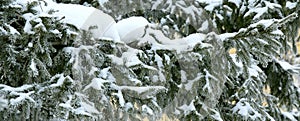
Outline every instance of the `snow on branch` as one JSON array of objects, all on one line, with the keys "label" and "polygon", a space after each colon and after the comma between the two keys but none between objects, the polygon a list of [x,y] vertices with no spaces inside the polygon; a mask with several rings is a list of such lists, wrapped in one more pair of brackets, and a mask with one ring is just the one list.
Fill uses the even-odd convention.
[{"label": "snow on branch", "polygon": [[214,80],[215,81],[219,80],[212,75],[205,69],[204,68],[205,74],[206,72],[205,77],[206,83],[203,88],[203,90],[207,89],[208,91],[208,93],[212,93],[212,87],[210,83],[210,78]]},{"label": "snow on branch", "polygon": [[34,104],[36,103],[32,97],[29,96],[35,93],[35,91],[33,91],[25,92],[34,87],[34,85],[24,85],[20,87],[11,87],[6,85],[0,84],[0,92],[8,92],[10,96],[15,96],[15,98],[11,98],[9,101],[9,104],[12,105],[17,105],[21,103],[21,102],[25,100],[29,100],[29,101],[34,103]]},{"label": "snow on branch", "polygon": [[259,119],[262,115],[253,108],[247,101],[247,99],[243,98],[235,105],[236,106],[232,108],[233,113],[238,113],[238,114],[243,116],[247,118],[245,119],[251,118],[252,120]]},{"label": "snow on branch", "polygon": [[67,80],[73,82],[73,80],[70,76],[66,76],[66,77],[62,74],[58,74],[54,76],[53,76],[50,81],[51,82],[53,82],[55,78],[56,80],[58,78],[57,82],[53,84],[50,85],[50,87],[57,87],[62,86],[65,81]]},{"label": "snow on branch", "polygon": [[238,32],[228,33],[224,33],[219,35],[222,40],[233,39],[242,38],[240,37],[245,37],[254,36],[260,33],[260,32],[257,30],[262,29],[261,31],[265,31],[266,33],[270,28],[271,30],[276,29],[273,31],[277,31],[277,28],[284,25],[285,24],[296,19],[298,15],[297,13],[294,13],[282,19],[267,19],[261,20],[257,22],[250,25],[246,28],[241,28]]},{"label": "snow on branch", "polygon": [[14,92],[12,91],[17,92],[21,92],[29,89],[35,86],[33,85],[25,85],[27,84],[20,86],[22,87],[12,87],[7,85],[1,84],[0,85],[1,90],[0,88],[1,91]]},{"label": "snow on branch", "polygon": [[31,94],[36,93],[33,91],[29,91],[31,92],[26,93],[12,92],[9,94],[14,95],[19,97],[12,99],[10,99],[10,104],[12,105],[16,105],[23,101],[27,99],[28,100],[31,102],[36,103],[33,98],[30,97]]}]

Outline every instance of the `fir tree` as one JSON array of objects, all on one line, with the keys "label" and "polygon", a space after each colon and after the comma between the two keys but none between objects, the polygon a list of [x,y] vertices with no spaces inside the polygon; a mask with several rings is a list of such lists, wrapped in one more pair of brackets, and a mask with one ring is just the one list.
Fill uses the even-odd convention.
[{"label": "fir tree", "polygon": [[[89,31],[78,30],[74,26],[63,23],[61,18],[53,15],[53,10],[46,11],[41,10],[42,6],[47,5],[47,1],[34,0],[25,4],[9,1],[0,3],[1,16],[0,23],[1,52],[0,57],[1,82],[0,87],[0,117],[5,120],[116,120],[142,120],[146,118],[150,120],[159,120],[164,113],[171,119],[190,120],[299,120],[299,88],[293,82],[292,75],[297,72],[296,67],[289,64],[286,60],[286,55],[290,50],[296,54],[294,45],[290,47],[288,43],[295,44],[295,35],[296,26],[299,21],[297,15],[299,11],[299,1],[236,1],[226,0],[215,3],[203,0],[158,0],[152,1],[142,0],[114,0],[103,3],[79,0],[71,1],[56,1],[58,2],[82,4],[89,6],[99,5],[99,9],[111,15],[116,21],[133,16],[143,16],[152,24],[146,27],[144,35],[133,43],[127,44],[110,40],[93,38]],[[230,48],[236,48],[236,54],[228,54]],[[271,89],[269,93],[263,91],[266,87]]]}]

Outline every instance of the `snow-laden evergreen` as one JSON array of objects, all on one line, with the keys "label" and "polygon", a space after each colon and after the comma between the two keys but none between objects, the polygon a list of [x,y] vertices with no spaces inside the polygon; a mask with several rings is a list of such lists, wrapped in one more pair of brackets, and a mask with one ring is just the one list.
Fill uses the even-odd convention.
[{"label": "snow-laden evergreen", "polygon": [[[297,26],[299,22],[299,0],[275,1],[251,0],[247,1],[235,0],[164,0],[93,0],[85,2],[81,0],[58,0],[54,2],[50,0],[11,0],[0,3],[0,40],[1,44],[0,65],[0,113],[1,119],[8,120],[141,120],[158,120],[167,117],[172,120],[299,120],[300,89],[293,81],[292,76],[297,73],[300,68],[292,63],[296,53],[294,45],[297,37]],[[87,21],[95,22],[92,18],[101,19],[101,17],[82,16],[78,18],[68,9],[76,7],[81,14],[87,11],[86,15],[100,15],[92,13],[96,10],[90,6],[95,7],[104,12],[103,18],[116,25],[96,24],[111,30],[108,34],[114,36],[99,35],[98,29],[80,26]],[[236,52],[232,54],[227,53],[231,48],[235,48]],[[70,7],[65,9],[61,6]]]}]

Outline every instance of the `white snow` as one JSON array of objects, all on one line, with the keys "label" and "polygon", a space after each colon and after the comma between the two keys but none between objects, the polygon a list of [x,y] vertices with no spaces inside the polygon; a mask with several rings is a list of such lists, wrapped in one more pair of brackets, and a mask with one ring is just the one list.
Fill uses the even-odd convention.
[{"label": "white snow", "polygon": [[119,86],[119,89],[122,90],[131,90],[137,92],[139,94],[143,93],[150,90],[157,92],[157,91],[167,89],[163,86],[148,86],[144,87],[130,86]]},{"label": "white snow", "polygon": [[297,68],[285,61],[281,61],[276,59],[276,62],[278,62],[282,68],[286,71],[290,70],[291,71]]},{"label": "white snow", "polygon": [[234,106],[233,110],[232,108],[233,113],[237,113],[245,117],[249,117],[253,120],[257,119],[257,118],[261,117],[261,114],[259,113],[251,107],[251,106],[247,101],[247,99],[243,98]]},{"label": "white snow", "polygon": [[272,3],[268,1],[263,1],[268,8],[273,9],[278,8],[282,8],[282,6],[281,5],[276,3]]},{"label": "white snow", "polygon": [[[0,87],[2,91],[5,91],[10,92],[10,95],[14,95],[15,97],[10,98],[9,103],[5,98],[4,100],[1,96],[0,99],[0,105],[2,105],[4,106],[8,104],[13,105],[17,105],[21,103],[21,102],[25,100],[29,100],[30,102],[37,103],[29,96],[34,93],[35,93],[34,91],[26,92],[28,93],[24,93],[22,92],[28,89],[33,87],[33,85],[26,85],[26,84],[20,87],[12,87],[2,84],[0,84]],[[1,110],[1,106],[0,107]]]},{"label": "white snow", "polygon": [[34,103],[37,103],[29,96],[35,92],[33,91],[31,91],[27,93],[15,92],[14,91],[9,94],[19,96],[16,98],[9,99],[11,100],[9,101],[11,105],[17,105],[22,102],[22,101],[27,99],[28,100]]},{"label": "white snow", "polygon": [[34,26],[34,28],[39,29],[40,29],[45,32],[47,31],[46,27],[44,26],[42,22],[38,23],[38,24]]},{"label": "white snow", "polygon": [[249,76],[255,77],[259,77],[260,74],[258,74],[263,72],[259,67],[255,65],[251,65],[248,69],[249,72]]},{"label": "white snow", "polygon": [[134,66],[137,65],[143,65],[143,61],[142,63],[139,58],[138,59],[137,55],[139,52],[139,50],[135,49],[129,49],[128,51],[123,53],[122,56],[123,60],[125,61],[125,65],[128,67]]},{"label": "white snow", "polygon": [[261,17],[264,13],[268,13],[269,8],[270,9],[274,10],[276,8],[282,8],[282,6],[278,4],[273,3],[266,1],[262,1],[264,2],[266,6],[265,7],[257,6],[253,6],[253,8],[249,8],[251,9],[244,15],[244,17],[248,16],[252,13],[256,13],[256,14],[253,19],[257,19]]},{"label": "white snow", "polygon": [[50,7],[57,11],[57,12],[54,13],[55,15],[64,16],[64,21],[70,24],[72,24],[79,28],[81,28],[82,24],[86,22],[89,17],[95,10],[95,9],[91,7],[87,7],[79,5],[69,4],[54,4],[54,5]]},{"label": "white snow", "polygon": [[[196,78],[192,80],[187,80],[187,83],[185,85],[185,89],[188,90],[192,90],[193,88],[193,86],[194,82],[198,81],[204,76],[202,75],[199,73],[198,73]],[[205,86],[204,88],[206,88]],[[208,86],[207,88],[209,88]],[[206,86],[207,86],[207,85],[206,84]]]},{"label": "white snow", "polygon": [[0,96],[0,111],[1,111],[7,107],[8,105],[8,103],[7,99],[4,98],[4,96]]},{"label": "white snow", "polygon": [[[79,69],[80,67],[80,57],[79,53],[84,50],[89,51],[89,49],[92,49],[96,47],[97,45],[92,46],[86,45],[82,45],[77,48],[73,47],[66,47],[62,50],[65,52],[70,54],[71,56],[71,58],[68,63],[73,63],[73,68],[76,69],[81,70]],[[87,54],[86,53],[85,58],[86,60],[90,60],[92,58]]]},{"label": "white snow", "polygon": [[216,81],[218,80],[212,75],[205,69],[204,68],[205,73],[205,77],[206,83],[203,87],[203,90],[207,89],[208,93],[212,93],[212,88],[210,87],[212,87],[210,83],[210,79],[212,79]]},{"label": "white snow", "polygon": [[187,80],[186,72],[183,70],[180,71],[181,75],[181,82],[186,82]]},{"label": "white snow", "polygon": [[103,68],[100,72],[99,76],[102,78],[106,79],[108,76],[109,71],[111,67],[106,67],[108,68]]},{"label": "white snow", "polygon": [[[93,37],[99,39],[97,38],[105,37],[112,38],[115,42],[120,42],[120,38],[118,34],[117,30],[115,26],[116,23],[112,17],[95,8],[91,7],[81,6],[83,5],[69,4],[58,4],[50,0],[45,0],[45,2],[38,1],[40,5],[39,5],[33,9],[38,11],[38,15],[37,16],[33,16],[33,15],[29,13],[24,15],[23,17],[27,20],[24,29],[24,31],[30,34],[33,34],[32,28],[33,28],[29,21],[34,20],[39,17],[47,17],[54,16],[58,17],[63,18],[63,22],[74,25],[78,28],[80,29],[87,30],[92,26],[97,26],[97,28],[95,29],[90,30],[93,34]],[[14,3],[17,5],[26,6],[26,4],[38,0],[18,0]],[[46,12],[50,11],[51,10],[57,11],[52,14],[54,15],[50,15]],[[40,21],[40,25],[35,27],[42,27],[42,23]],[[58,34],[56,30],[52,31],[56,34]],[[107,2],[105,1],[101,1],[101,3]]]},{"label": "white snow", "polygon": [[113,95],[116,95],[118,97],[120,106],[123,107],[125,106],[125,101],[121,90],[119,90],[118,93],[113,93]]},{"label": "white snow", "polygon": [[165,57],[166,64],[170,64],[170,57],[168,55],[164,54],[164,59]]},{"label": "white snow", "polygon": [[64,22],[75,25],[78,28],[85,30],[89,30],[89,27],[94,26],[96,26],[96,29],[92,29],[91,32],[93,33],[93,37],[99,39],[97,38],[103,37],[107,37],[111,38],[116,41],[120,41],[120,38],[115,28],[115,23],[114,19],[110,16],[97,9],[92,7],[88,7],[80,5],[70,4],[54,4],[50,7],[58,11],[53,14],[59,16],[64,17]]},{"label": "white snow", "polygon": [[[202,11],[200,10],[194,6],[190,6],[186,7],[187,6],[183,6],[179,3],[176,3],[177,6],[181,8],[180,9],[184,11],[184,13],[191,15],[192,19],[192,20],[196,20],[197,16],[202,15]],[[186,21],[188,23],[192,22],[191,21],[190,18],[187,18]]]},{"label": "white snow", "polygon": [[291,9],[295,8],[297,6],[297,2],[293,2],[287,1],[286,4],[286,8]]},{"label": "white snow", "polygon": [[225,40],[229,38],[233,37],[238,33],[235,32],[233,33],[224,33],[219,35],[219,37],[221,40]]},{"label": "white snow", "polygon": [[230,56],[236,67],[237,66],[239,68],[239,72],[237,73],[241,74],[244,73],[242,72],[243,64],[242,62],[237,60],[237,55],[235,54],[230,54]]},{"label": "white snow", "polygon": [[86,86],[85,87],[83,90],[84,91],[90,88],[91,87],[94,89],[98,90],[102,90],[103,86],[104,87],[103,83],[109,82],[111,81],[104,80],[100,78],[95,78],[91,80],[91,83]]},{"label": "white snow", "polygon": [[141,81],[138,79],[134,78],[130,78],[130,82],[131,81],[136,85],[142,85],[142,81]]},{"label": "white snow", "polygon": [[24,15],[23,13],[23,18],[27,20],[30,20],[35,16],[31,13],[25,13]]},{"label": "white snow", "polygon": [[196,110],[195,106],[194,105],[194,101],[193,99],[189,105],[187,105],[185,104],[179,107],[178,109],[182,110],[184,113],[184,115],[187,115],[191,112]]},{"label": "white snow", "polygon": [[107,2],[110,0],[98,0],[99,4],[102,6]]},{"label": "white snow", "polygon": [[67,109],[73,109],[72,105],[71,107],[72,95],[68,95],[68,99],[69,98],[65,103],[61,103],[58,105]]},{"label": "white snow", "polygon": [[211,111],[215,114],[211,115],[215,120],[219,121],[223,121],[223,120],[219,112],[220,111],[218,111],[214,109],[210,109],[210,111]]},{"label": "white snow", "polygon": [[204,31],[208,29],[209,24],[208,20],[207,20],[203,22],[201,26],[201,28],[199,28],[199,31]]},{"label": "white snow", "polygon": [[23,28],[24,32],[25,32],[29,34],[34,34],[34,32],[32,30],[32,26],[28,20],[27,20],[25,24],[24,29]]},{"label": "white snow", "polygon": [[159,55],[155,54],[154,59],[155,62],[157,62],[157,66],[160,68],[163,68],[164,67],[163,64],[162,60],[163,62],[163,60]]},{"label": "white snow", "polygon": [[76,109],[75,109],[74,113],[77,114],[85,115],[88,116],[92,117],[92,115],[90,113],[86,112],[84,107],[80,107]]},{"label": "white snow", "polygon": [[2,27],[0,27],[0,32],[4,34],[5,36],[7,33],[7,31]]},{"label": "white snow", "polygon": [[59,35],[61,37],[62,36],[61,32],[58,31],[60,30],[55,29],[54,30],[50,30],[51,33]]},{"label": "white snow", "polygon": [[146,105],[142,105],[142,111],[148,113],[148,114],[153,115],[154,114],[153,110]]},{"label": "white snow", "polygon": [[270,44],[266,41],[262,39],[258,38],[259,39],[255,39],[257,40],[261,43],[265,45],[266,45]]},{"label": "white snow", "polygon": [[175,39],[171,40],[162,33],[163,32],[152,27],[150,27],[146,29],[146,33],[145,34],[142,38],[138,39],[139,41],[138,45],[142,45],[146,43],[151,44],[152,44],[152,46],[151,50],[157,50],[161,49],[174,50],[179,53],[182,52],[191,51],[192,48],[197,44],[206,39],[206,35],[204,34],[199,33],[195,33],[183,38]]},{"label": "white snow", "polygon": [[50,85],[50,87],[57,87],[61,86],[64,82],[66,80],[73,82],[73,80],[70,76],[66,76],[65,78],[64,74],[57,74],[53,76],[50,80],[50,82],[52,82],[56,79],[58,78],[57,82],[53,84]]},{"label": "white snow", "polygon": [[137,17],[133,16],[135,17],[131,17],[124,19],[120,20],[116,25],[116,28],[122,41],[124,41],[126,43],[130,43],[134,41],[138,38],[142,36],[144,33],[144,31],[145,27],[150,23],[143,17]]},{"label": "white snow", "polygon": [[267,7],[263,7],[261,8],[253,8],[249,10],[249,11],[245,13],[244,17],[246,17],[250,15],[252,13],[256,13],[256,16],[255,14],[254,19],[257,19],[269,10],[268,9]]},{"label": "white snow", "polygon": [[20,92],[28,89],[33,87],[33,85],[25,85],[27,84],[20,86],[22,87],[12,87],[2,84],[0,84],[0,86],[2,89],[0,90],[7,91]]},{"label": "white snow", "polygon": [[88,75],[92,75],[99,70],[99,69],[93,66],[92,66],[89,72],[88,71]]},{"label": "white snow", "polygon": [[29,48],[33,47],[33,43],[31,42],[29,42],[28,45]]},{"label": "white snow", "polygon": [[36,67],[36,62],[35,64],[34,59],[32,59],[31,62],[30,66],[29,66],[33,73],[33,76],[35,76],[39,75],[38,70]]},{"label": "white snow", "polygon": [[85,111],[89,113],[100,114],[100,113],[95,107],[93,103],[89,104],[85,102],[80,102],[81,107],[83,107]]},{"label": "white snow", "polygon": [[288,112],[286,112],[282,111],[281,113],[287,118],[292,121],[298,121],[293,115],[292,113]]},{"label": "white snow", "polygon": [[127,102],[124,107],[125,107],[125,111],[129,111],[128,110],[133,108],[133,104],[131,102]]},{"label": "white snow", "polygon": [[271,33],[275,35],[282,35],[283,37],[284,33],[280,30],[279,29],[271,32]]},{"label": "white snow", "polygon": [[[93,117],[95,118],[96,117],[92,115],[94,114],[98,115],[101,113],[95,108],[94,103],[90,102],[89,103],[85,102],[79,102],[79,103],[81,107],[79,107],[75,109],[74,110],[72,106],[71,109],[73,110],[70,110],[76,114],[79,114],[88,116]],[[60,104],[60,106],[68,106],[65,108],[68,108],[69,103],[65,103],[67,104]]]},{"label": "white snow", "polygon": [[5,25],[9,28],[9,32],[13,35],[15,34],[20,35],[20,33],[13,27],[5,23],[4,25]]}]

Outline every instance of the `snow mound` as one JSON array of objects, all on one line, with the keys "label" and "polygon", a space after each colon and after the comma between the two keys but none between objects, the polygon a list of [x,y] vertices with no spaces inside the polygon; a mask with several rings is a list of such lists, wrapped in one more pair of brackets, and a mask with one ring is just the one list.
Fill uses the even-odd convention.
[{"label": "snow mound", "polygon": [[121,39],[126,43],[130,43],[134,41],[138,38],[142,37],[143,33],[144,35],[144,31],[145,27],[150,23],[143,17],[128,17],[130,18],[123,19],[116,24],[116,28],[119,34]]},{"label": "snow mound", "polygon": [[89,28],[94,26],[97,28],[91,30],[92,33],[94,38],[101,38],[105,37],[106,38],[110,38],[116,41],[120,41],[120,37],[119,37],[117,29],[115,27],[116,22],[114,20],[110,15],[106,14],[101,11],[97,9],[92,7],[88,7],[80,5],[70,4],[54,4],[50,7],[52,8],[56,11],[58,11],[53,14],[59,16],[64,17],[64,22],[70,24],[75,25],[77,28],[85,30],[89,30]]}]

